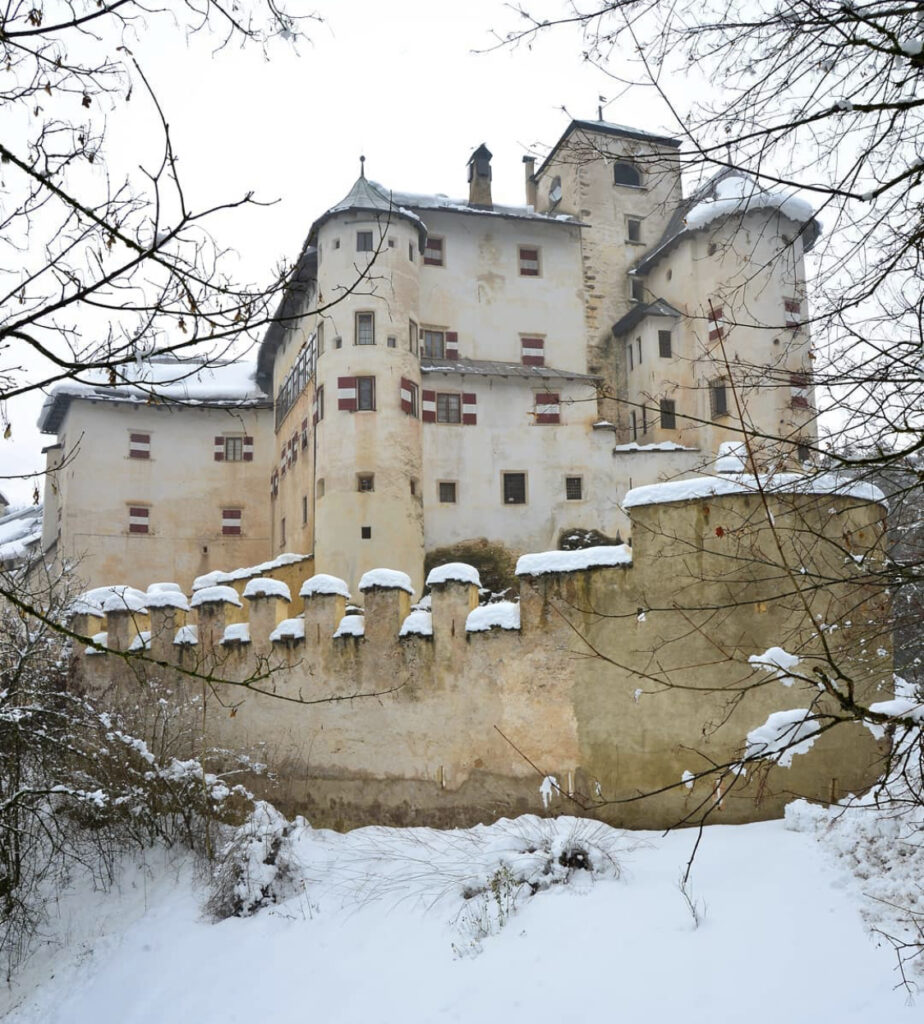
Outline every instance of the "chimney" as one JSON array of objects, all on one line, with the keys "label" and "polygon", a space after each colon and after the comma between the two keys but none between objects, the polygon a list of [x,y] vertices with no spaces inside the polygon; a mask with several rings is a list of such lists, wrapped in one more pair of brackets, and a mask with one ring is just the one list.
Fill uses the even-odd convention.
[{"label": "chimney", "polygon": [[534,179],[535,169],[535,157],[526,155],[521,158],[524,164],[525,176],[525,186],[526,204],[535,208],[537,205],[538,192],[537,191],[537,184]]},{"label": "chimney", "polygon": [[492,154],[483,143],[472,155],[468,161],[469,205],[491,209],[493,207],[491,189],[491,162]]}]

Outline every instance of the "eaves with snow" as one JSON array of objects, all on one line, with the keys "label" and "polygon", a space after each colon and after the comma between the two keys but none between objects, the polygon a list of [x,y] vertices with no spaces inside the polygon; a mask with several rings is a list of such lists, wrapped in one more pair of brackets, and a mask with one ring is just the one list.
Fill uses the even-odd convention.
[{"label": "eaves with snow", "polygon": [[84,400],[99,402],[142,404],[158,404],[230,408],[249,407],[271,407],[273,401],[255,382],[255,366],[253,362],[209,362],[201,360],[183,360],[167,356],[156,356],[116,368],[116,382],[110,383],[109,369],[91,370],[55,385],[45,400],[38,421],[40,431],[54,435],[58,432],[72,400]]}]

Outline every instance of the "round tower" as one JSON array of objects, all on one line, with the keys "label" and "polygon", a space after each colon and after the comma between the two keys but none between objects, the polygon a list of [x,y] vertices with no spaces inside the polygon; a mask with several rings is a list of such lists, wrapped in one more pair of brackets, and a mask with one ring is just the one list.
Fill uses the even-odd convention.
[{"label": "round tower", "polygon": [[346,579],[355,588],[364,572],[381,566],[406,571],[419,591],[423,582],[422,446],[420,412],[420,366],[418,350],[419,273],[426,230],[416,214],[393,208],[387,192],[361,176],[347,196],[314,223],[309,240],[318,248],[319,352],[316,383],[319,389],[315,483],[315,556],[317,569]]}]

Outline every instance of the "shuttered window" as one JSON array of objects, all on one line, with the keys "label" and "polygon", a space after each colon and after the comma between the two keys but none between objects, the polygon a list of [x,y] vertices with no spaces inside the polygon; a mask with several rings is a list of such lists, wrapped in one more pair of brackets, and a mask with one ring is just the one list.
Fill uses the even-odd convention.
[{"label": "shuttered window", "polygon": [[242,509],[223,509],[221,523],[223,535],[241,535],[242,531]]},{"label": "shuttered window", "polygon": [[540,424],[560,424],[560,398],[559,393],[546,392],[535,394],[535,423]]},{"label": "shuttered window", "polygon": [[129,532],[133,534],[149,534],[150,508],[141,506],[130,506],[128,510],[129,514]]},{"label": "shuttered window", "polygon": [[146,433],[130,433],[129,442],[129,457],[133,459],[149,460],[151,448],[150,434]]},{"label": "shuttered window", "polygon": [[544,339],[539,337],[521,337],[520,341],[521,347],[521,361],[523,365],[528,365],[541,366],[545,365]]},{"label": "shuttered window", "polygon": [[520,276],[539,276],[540,271],[539,254],[538,248],[520,246],[518,251],[519,257],[519,270]]},{"label": "shuttered window", "polygon": [[424,251],[424,264],[430,266],[444,266],[444,240],[441,238],[428,237]]}]

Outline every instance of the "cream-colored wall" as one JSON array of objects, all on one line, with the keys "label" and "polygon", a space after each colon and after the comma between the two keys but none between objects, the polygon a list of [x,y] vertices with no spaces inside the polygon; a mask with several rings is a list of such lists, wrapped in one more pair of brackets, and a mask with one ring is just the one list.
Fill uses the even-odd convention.
[{"label": "cream-colored wall", "polygon": [[[67,459],[54,476],[62,509],[59,557],[76,566],[77,575],[88,587],[122,582],[139,587],[158,580],[174,581],[188,588],[195,577],[206,572],[254,564],[271,557],[267,479],[272,449],[272,410],[268,408],[219,409],[214,407],[154,405],[73,399],[59,433]],[[254,459],[250,462],[214,462],[213,438],[225,434],[243,434],[254,437]],[[129,534],[128,509],[131,504],[151,506],[149,534]],[[242,536],[222,536],[221,511],[223,507],[243,509]],[[129,459],[129,436],[133,431],[151,434],[150,459]]]},{"label": "cream-colored wall", "polygon": [[[403,591],[375,590],[365,593],[365,638],[330,639],[344,610],[342,597],[315,597],[305,601],[305,641],[268,643],[268,629],[280,617],[273,598],[250,604],[252,644],[211,655],[201,646],[182,656],[185,668],[215,670],[236,681],[273,664],[272,692],[313,703],[303,706],[236,690],[236,716],[215,701],[209,739],[220,746],[251,749],[280,773],[271,798],[288,813],[305,813],[318,826],[348,827],[371,823],[461,825],[521,813],[575,813],[567,800],[543,806],[536,766],[578,796],[585,810],[615,825],[662,828],[712,808],[720,782],[722,803],[711,810],[711,821],[739,822],[775,817],[795,794],[828,801],[868,787],[878,775],[885,746],[854,724],[832,730],[787,768],[721,777],[712,768],[740,758],[746,735],[775,711],[801,707],[828,708],[815,683],[814,668],[844,673],[858,702],[883,699],[891,693],[891,659],[883,626],[888,616],[888,593],[874,585],[867,566],[884,557],[883,508],[829,494],[771,498],[765,510],[755,496],[711,496],[706,500],[643,506],[633,510],[633,564],[521,580],[521,629],[467,635],[465,621],[473,602],[468,584],[437,586],[433,593],[433,638],[397,638],[409,601]],[[77,645],[75,676],[93,691],[122,680],[135,694],[137,662],[127,671],[117,656],[85,658]],[[786,686],[747,661],[777,644],[800,656],[809,681]],[[221,627],[221,606],[200,612],[200,641]],[[818,641],[816,614],[830,626],[826,655]],[[185,680],[169,674],[166,685],[182,695]],[[683,785],[683,772],[702,773],[691,789]],[[324,703],[324,697],[378,696]],[[860,566],[845,550],[864,556]],[[800,586],[806,603],[792,599]]]}]

